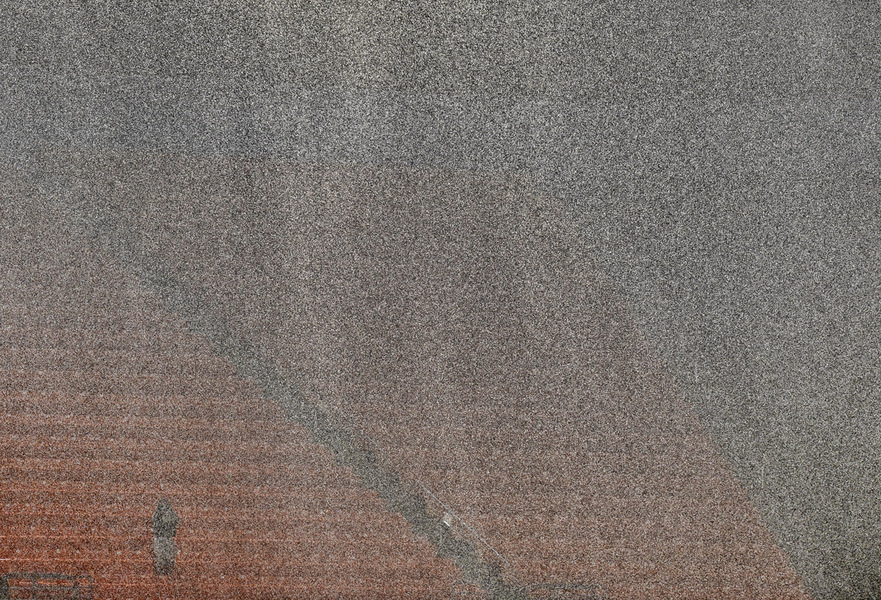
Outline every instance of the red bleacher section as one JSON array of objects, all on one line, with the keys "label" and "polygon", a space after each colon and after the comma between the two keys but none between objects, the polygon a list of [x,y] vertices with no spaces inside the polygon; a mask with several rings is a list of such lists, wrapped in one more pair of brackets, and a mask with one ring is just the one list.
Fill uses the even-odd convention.
[{"label": "red bleacher section", "polygon": [[[0,425],[0,573],[41,571],[94,576],[96,598],[393,598],[448,597],[460,575],[450,562],[438,559],[428,541],[414,537],[404,519],[387,511],[383,503],[302,429],[286,421],[280,409],[264,401],[254,385],[238,377],[230,363],[213,355],[204,340],[189,333],[180,319],[164,310],[157,298],[90,243],[52,204],[8,172],[0,181]],[[150,517],[160,497],[169,497],[180,517],[176,575],[164,579],[153,574]]]},{"label": "red bleacher section", "polygon": [[298,373],[380,444],[388,460],[410,478],[421,481],[510,562],[504,571],[524,584],[560,582],[601,584],[611,599],[807,599],[799,580],[720,454],[642,337],[614,287],[590,262],[590,253],[559,207],[532,193],[528,182],[505,174],[287,164],[268,162],[115,155],[85,160],[79,166],[86,196],[94,198],[170,268],[209,292],[232,326]]}]

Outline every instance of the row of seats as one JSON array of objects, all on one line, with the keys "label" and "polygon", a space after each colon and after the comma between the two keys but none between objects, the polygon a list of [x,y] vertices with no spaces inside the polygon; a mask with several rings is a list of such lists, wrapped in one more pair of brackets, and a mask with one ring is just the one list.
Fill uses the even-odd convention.
[{"label": "row of seats", "polygon": [[[380,175],[330,166],[310,172],[293,165],[262,180],[281,206],[279,221],[290,215],[319,226],[277,240],[285,261],[228,259],[236,270],[266,284],[266,291],[223,278],[216,294],[229,320],[294,371],[307,372],[312,384],[382,448],[386,461],[410,478],[423,482],[445,505],[436,511],[453,510],[514,566],[506,569],[525,584],[552,581],[599,582],[613,598],[740,599],[806,598],[788,563],[706,433],[647,344],[611,283],[598,274],[556,212],[523,190],[488,187],[482,174],[441,173],[428,182],[424,173],[385,171]],[[171,265],[181,260],[175,245],[199,252],[189,277],[200,285],[223,274],[206,260],[227,242],[211,233],[239,226],[238,214],[221,223],[201,221],[184,207],[176,207],[192,227],[159,253]],[[281,324],[271,333],[249,327],[244,315],[269,315]],[[290,347],[290,339],[320,340],[307,354]],[[482,546],[472,533],[459,525],[456,530]],[[251,163],[216,168],[252,170]],[[485,546],[487,560],[500,560]],[[211,163],[200,177],[211,179]]]},{"label": "row of seats", "polygon": [[[153,257],[205,292],[229,326],[292,371],[297,372],[383,449],[384,460],[408,479],[420,481],[446,505],[432,510],[457,512],[474,530],[454,524],[456,531],[473,539],[490,561],[497,558],[475,538],[477,533],[511,563],[504,569],[525,584],[565,581],[602,584],[612,599],[806,599],[787,562],[706,433],[647,344],[614,285],[593,265],[587,246],[563,208],[538,196],[524,180],[504,174],[271,163],[119,153],[74,160],[89,198],[100,204],[101,214],[129,228],[130,243],[149,246]],[[232,184],[244,177],[262,191],[260,210]],[[150,181],[149,195],[132,183]]]},{"label": "row of seats", "polygon": [[[388,511],[384,503],[303,429],[286,420],[280,408],[267,402],[257,388],[164,308],[156,297],[58,214],[28,210],[26,197],[37,192],[6,174],[0,177],[0,215],[13,233],[0,242],[0,264],[11,265],[0,279],[0,454],[4,459],[0,467],[0,572],[53,572],[92,575],[97,598],[375,598],[449,597],[460,574],[450,562],[438,558],[428,542],[415,536],[401,516]],[[175,538],[178,554],[173,576],[154,575],[150,518],[160,497],[168,498],[181,519]]]}]

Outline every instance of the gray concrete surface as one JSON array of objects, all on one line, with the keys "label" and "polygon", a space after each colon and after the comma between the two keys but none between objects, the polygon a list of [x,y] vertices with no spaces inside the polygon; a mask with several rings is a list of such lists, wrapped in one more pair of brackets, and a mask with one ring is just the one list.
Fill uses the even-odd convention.
[{"label": "gray concrete surface", "polygon": [[635,312],[759,506],[765,518],[818,599],[860,597],[881,579],[879,431],[879,241],[879,175],[881,171],[881,10],[877,2],[673,3],[570,2],[497,4],[481,2],[343,3],[196,1],[160,2],[12,0],[0,16],[0,157],[24,164],[40,146],[147,149],[192,154],[286,157],[311,161],[419,165],[527,171],[568,203],[600,260],[621,285]]}]

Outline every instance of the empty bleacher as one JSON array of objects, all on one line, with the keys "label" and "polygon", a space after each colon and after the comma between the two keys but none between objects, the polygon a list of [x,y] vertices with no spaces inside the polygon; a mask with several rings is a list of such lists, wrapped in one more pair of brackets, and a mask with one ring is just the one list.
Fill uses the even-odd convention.
[{"label": "empty bleacher", "polygon": [[[310,384],[380,448],[386,461],[427,490],[473,528],[456,527],[456,534],[481,537],[487,560],[498,550],[505,573],[524,585],[599,585],[611,599],[803,599],[807,597],[789,563],[715,446],[643,338],[612,283],[592,264],[588,248],[558,206],[535,194],[527,181],[512,175],[138,155],[119,153],[77,162],[85,197],[100,200],[105,214],[162,262],[210,296],[229,325],[293,371],[306,374]],[[151,181],[149,197],[133,183]],[[252,188],[235,187],[238,180],[252,181]]]},{"label": "empty bleacher", "polygon": [[[207,342],[188,332],[184,324],[106,254],[99,251],[54,206],[36,201],[38,193],[9,172],[1,178],[0,214],[5,230],[0,239],[0,534],[0,573],[86,575],[94,579],[94,598],[377,598],[449,597],[460,574],[449,561],[439,559],[428,542],[415,536],[409,526],[303,429],[287,421],[281,409],[265,401],[256,385],[238,376],[232,364],[210,352]],[[175,541],[179,552],[173,577],[154,576],[150,519],[160,497],[169,497],[181,521]]]}]

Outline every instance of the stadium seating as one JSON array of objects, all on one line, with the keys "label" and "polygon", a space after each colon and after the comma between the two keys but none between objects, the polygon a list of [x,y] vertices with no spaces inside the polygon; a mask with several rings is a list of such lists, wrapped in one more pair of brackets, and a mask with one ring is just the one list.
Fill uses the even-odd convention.
[{"label": "stadium seating", "polygon": [[[0,457],[0,574],[44,572],[93,576],[96,598],[387,598],[449,597],[460,575],[449,561],[438,559],[428,541],[416,537],[402,517],[388,511],[380,497],[367,489],[304,430],[286,420],[281,409],[266,402],[254,384],[239,377],[228,361],[211,353],[205,341],[189,333],[180,319],[164,310],[157,298],[49,207],[38,211],[30,200],[35,191],[7,175],[0,204],[6,235],[0,237]],[[154,575],[150,518],[160,497],[168,497],[179,515],[177,570],[172,577]]]},{"label": "stadium seating", "polygon": [[[516,175],[120,154],[71,156],[72,182],[112,229],[206,296],[226,324],[306,383],[380,450],[382,459],[424,495],[436,515],[452,514],[452,534],[469,540],[511,580],[525,586],[598,585],[608,599],[808,599],[798,579],[722,456],[644,338],[615,287],[592,262],[588,246],[558,207]],[[358,487],[327,459],[305,460],[309,441],[296,427],[261,426],[284,420],[224,363],[161,311],[147,319],[148,293],[114,270],[118,299],[95,298],[55,310],[52,321],[28,302],[2,308],[13,314],[34,313],[10,339],[42,338],[51,353],[6,350],[21,368],[6,374],[4,408],[20,405],[11,395],[27,393],[43,409],[8,409],[26,430],[28,415],[47,411],[70,419],[56,427],[87,432],[94,418],[129,436],[119,444],[120,461],[71,441],[66,457],[82,448],[102,466],[101,475],[73,467],[43,447],[28,447],[14,473],[38,469],[41,482],[60,482],[63,468],[86,478],[110,500],[117,488],[150,495],[123,466],[154,464],[175,503],[204,497],[204,506],[181,505],[182,520],[197,511],[214,532],[227,525],[224,490],[259,489],[254,503],[274,516],[285,511],[282,488],[303,504],[288,518],[323,523],[322,502],[358,503]],[[374,519],[395,522],[400,539],[429,555],[375,499],[358,514],[368,532]],[[83,303],[121,314],[89,325],[88,333],[59,333],[78,320]],[[214,428],[218,433],[180,434],[199,442],[173,451],[161,433],[169,420],[200,432]],[[181,538],[181,571],[212,579],[218,566],[185,571],[184,547],[210,557],[207,538]],[[399,580],[419,581],[417,560],[388,566]],[[136,352],[139,342],[172,361],[128,358],[120,349]],[[432,558],[432,580],[457,579],[449,565]],[[72,369],[62,378],[36,369],[53,361]],[[321,571],[321,590],[339,590],[334,571]],[[276,585],[284,568],[268,559],[263,573]],[[232,453],[223,455],[225,435],[243,437]],[[328,525],[322,547],[346,538]],[[364,568],[364,582],[382,581],[382,571]],[[146,560],[147,533],[141,532],[141,553],[125,561]],[[132,325],[111,341],[98,332],[120,331],[119,321]],[[246,520],[239,530],[257,531],[270,526]],[[428,595],[456,589],[457,584],[425,588]],[[156,495],[144,500],[139,511],[146,516]],[[186,469],[157,464],[185,459]],[[310,566],[321,561],[308,554],[297,559]],[[353,566],[366,555],[351,549]]]}]

